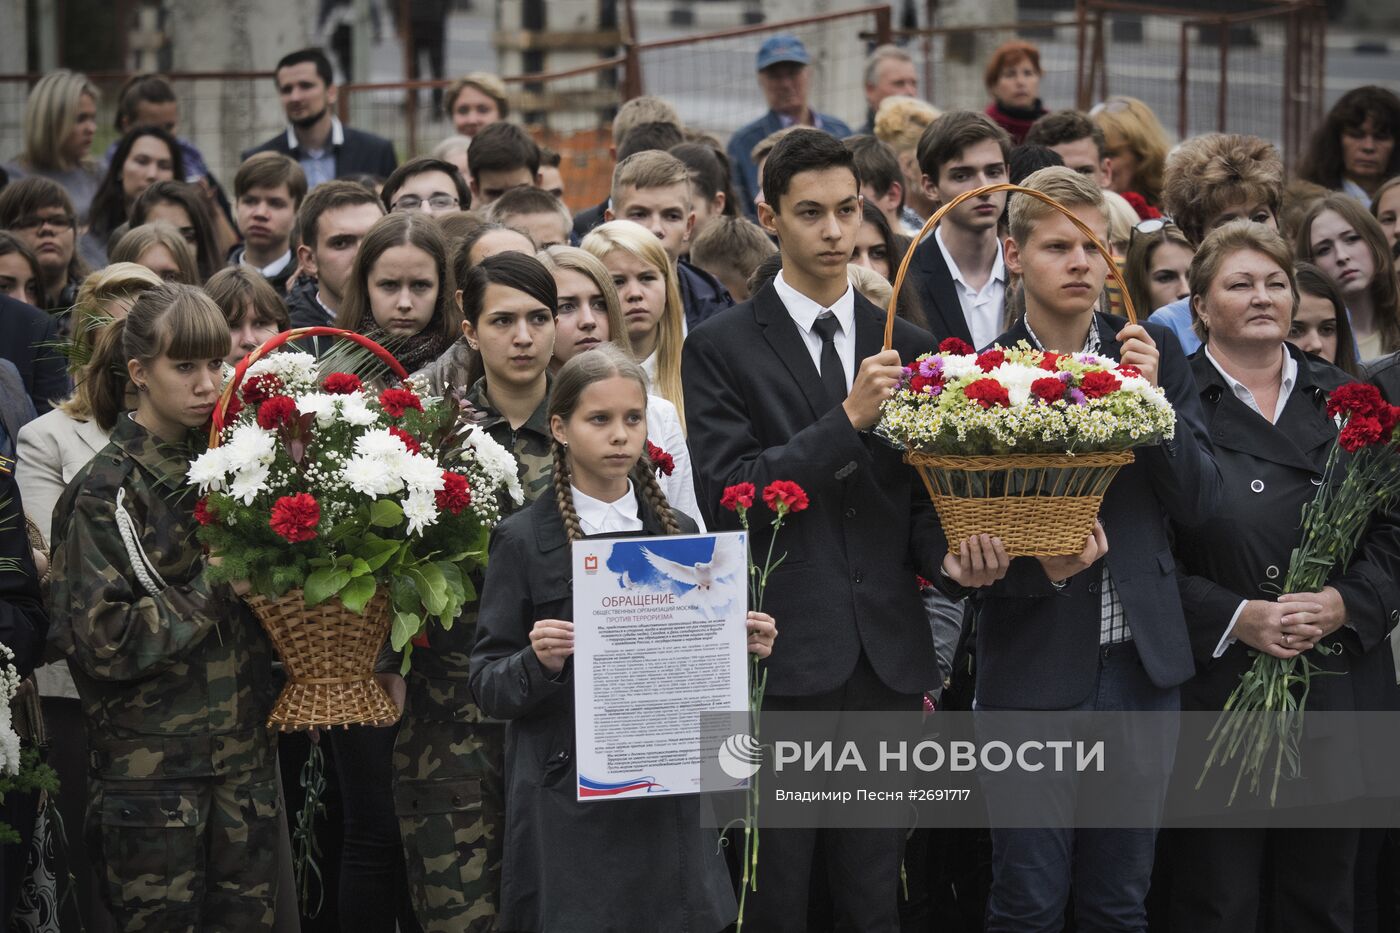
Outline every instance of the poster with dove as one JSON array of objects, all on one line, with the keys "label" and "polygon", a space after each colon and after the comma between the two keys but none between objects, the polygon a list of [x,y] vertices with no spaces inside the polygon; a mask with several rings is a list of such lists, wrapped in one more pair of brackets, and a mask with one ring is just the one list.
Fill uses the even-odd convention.
[{"label": "poster with dove", "polygon": [[575,649],[573,660],[579,800],[598,801],[648,795],[699,792],[703,756],[714,757],[724,736],[702,735],[700,713],[747,709],[747,580],[746,536],[742,531],[712,534],[577,540],[573,545]]}]

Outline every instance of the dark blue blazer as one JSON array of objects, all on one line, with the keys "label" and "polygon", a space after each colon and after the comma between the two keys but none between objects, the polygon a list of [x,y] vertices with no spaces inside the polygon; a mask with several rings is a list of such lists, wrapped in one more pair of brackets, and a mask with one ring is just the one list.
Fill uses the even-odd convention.
[{"label": "dark blue blazer", "polygon": [[[1175,336],[1162,325],[1145,324],[1160,353],[1159,383],[1177,412],[1175,439],[1136,450],[1136,460],[1118,473],[1105,495],[1099,515],[1110,547],[1106,556],[1056,591],[1036,558],[1015,558],[1005,579],[977,593],[977,700],[986,706],[1047,710],[1072,708],[1084,701],[1094,687],[1098,667],[1102,565],[1107,562],[1145,671],[1157,687],[1172,687],[1186,682],[1194,673],[1191,645],[1177,583],[1169,526],[1194,527],[1206,523],[1221,501],[1222,483],[1206,430],[1195,378]],[[1104,355],[1118,358],[1120,346],[1113,336],[1127,323],[1125,319],[1096,313]],[[1030,338],[1022,319],[995,342],[1005,347]]]},{"label": "dark blue blazer", "polygon": [[[763,608],[776,617],[782,643],[768,661],[768,691],[774,695],[809,696],[833,691],[849,679],[863,650],[886,687],[913,695],[935,686],[938,676],[930,630],[921,605],[915,573],[937,580],[946,545],[924,490],[896,450],[871,435],[855,431],[841,407],[831,405],[799,330],[770,282],[747,301],[720,313],[690,334],[683,346],[683,383],[697,496],[711,531],[739,528],[736,515],[718,507],[725,487],[747,481],[759,490],[776,479],[794,480],[809,493],[811,508],[791,517],[780,532],[775,552],[787,558],[771,576]],[[885,314],[857,293],[855,297],[856,362],[881,351]],[[930,336],[907,322],[895,320],[894,345],[905,361],[934,348]],[[765,555],[770,542],[769,512],[756,500],[750,545],[756,555]]]},{"label": "dark blue blazer", "polygon": [[44,414],[57,402],[67,397],[71,390],[64,358],[58,347],[59,338],[58,317],[12,298],[0,294],[0,357],[13,363],[38,414]]},{"label": "dark blue blazer", "polygon": [[973,340],[951,273],[935,238],[932,233],[917,245],[906,277],[905,288],[913,286],[919,308],[923,312],[927,328],[939,342],[950,337],[957,337],[972,345]]},{"label": "dark blue blazer", "polygon": [[[398,166],[392,142],[376,135],[345,126],[344,131],[344,142],[339,146],[334,147],[336,164],[335,178],[358,174],[370,174],[385,180]],[[277,152],[298,160],[303,156],[300,147],[287,147],[287,131],[283,130],[267,141],[242,153],[240,159],[245,160],[253,154],[265,151]]]},{"label": "dark blue blazer", "polygon": [[[763,116],[737,130],[731,137],[727,146],[735,195],[738,199],[740,208],[749,219],[756,219],[756,209],[754,200],[761,187],[756,166],[751,157],[752,148],[769,135],[784,127],[777,113],[770,110]],[[840,139],[852,135],[849,126],[834,116],[818,113],[823,130]]]}]

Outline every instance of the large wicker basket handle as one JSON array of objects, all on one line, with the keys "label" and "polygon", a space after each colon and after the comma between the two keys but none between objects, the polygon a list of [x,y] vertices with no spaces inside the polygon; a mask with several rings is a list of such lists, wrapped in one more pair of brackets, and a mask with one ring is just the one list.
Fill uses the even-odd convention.
[{"label": "large wicker basket handle", "polygon": [[381,345],[360,334],[345,329],[323,326],[314,326],[294,329],[280,333],[257,348],[238,363],[231,378],[225,387],[215,407],[213,414],[210,433],[210,447],[218,446],[225,421],[227,408],[234,394],[238,389],[248,368],[264,356],[288,342],[302,337],[329,336],[350,340],[369,350],[382,361],[401,379],[407,378],[408,373],[395,357]]},{"label": "large wicker basket handle", "polygon": [[891,349],[898,296],[903,285],[908,267],[919,244],[941,221],[948,212],[965,201],[978,196],[1004,191],[1025,194],[1036,198],[1058,211],[1066,217],[1097,246],[1101,254],[1108,259],[1108,272],[1118,283],[1122,291],[1123,304],[1129,321],[1135,323],[1137,318],[1133,304],[1121,272],[1112,260],[1111,250],[1076,216],[1069,209],[1044,193],[1009,183],[996,183],[965,192],[939,208],[926,222],[907,250],[900,264],[894,281],[892,295],[888,306],[883,348]]}]

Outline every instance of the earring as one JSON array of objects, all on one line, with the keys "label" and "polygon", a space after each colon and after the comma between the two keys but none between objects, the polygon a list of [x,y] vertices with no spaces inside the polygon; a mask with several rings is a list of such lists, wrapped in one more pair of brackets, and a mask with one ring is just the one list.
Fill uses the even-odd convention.
[{"label": "earring", "polygon": [[471,341],[467,341],[468,345],[470,349],[474,351],[478,350],[478,347],[476,343]]},{"label": "earring", "polygon": [[148,391],[148,386],[145,384],[138,384],[136,387],[139,392],[144,392]]}]

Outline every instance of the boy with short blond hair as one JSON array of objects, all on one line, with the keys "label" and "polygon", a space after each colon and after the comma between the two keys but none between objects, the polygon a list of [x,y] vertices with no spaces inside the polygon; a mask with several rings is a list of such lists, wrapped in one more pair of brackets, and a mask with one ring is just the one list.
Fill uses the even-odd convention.
[{"label": "boy with short blond hair", "polygon": [[758,225],[742,217],[721,216],[713,219],[691,244],[690,261],[694,266],[716,277],[728,290],[735,301],[745,301],[750,297],[747,281],[759,264],[766,258],[778,252],[778,248]]},{"label": "boy with short blond hair", "polygon": [[[1164,326],[1135,324],[1096,311],[1110,259],[1072,220],[1034,197],[1012,194],[1005,264],[1024,281],[1026,314],[993,343],[1006,348],[1020,343],[1058,354],[1095,353],[1135,367],[1146,380],[1161,387],[1177,415],[1175,438],[1137,448],[1135,461],[1119,470],[1105,495],[1095,528],[1078,555],[1013,559],[1004,579],[982,590],[976,635],[976,710],[1008,710],[1176,713],[1180,708],[1179,686],[1193,676],[1195,668],[1171,554],[1168,522],[1194,527],[1210,516],[1220,501],[1221,481],[1208,440],[1195,379],[1175,337]],[[1157,824],[1174,758],[1175,736],[1163,727],[1129,746],[1126,726],[1104,733],[1115,749],[1131,749],[1135,757],[1104,774],[1000,775],[983,775],[993,841],[993,880],[987,910],[987,929],[1059,929],[1073,888],[1077,923],[1088,929],[1144,930]],[[1021,183],[1058,201],[1100,239],[1108,239],[1103,194],[1093,180],[1064,166],[1039,169]],[[1141,829],[1076,829],[1078,800],[1108,800],[1142,817]],[[1029,796],[1038,812],[1057,814],[1054,828],[1013,828]],[[1036,650],[1026,650],[1026,632],[1036,632]]]},{"label": "boy with short blond hair", "polygon": [[733,301],[723,284],[713,276],[680,259],[688,247],[695,220],[689,169],[681,160],[664,151],[648,150],[629,156],[614,169],[610,201],[604,220],[629,220],[648,228],[661,242],[677,273],[677,283],[685,309],[687,328],[693,328],[714,314],[731,306]]}]

